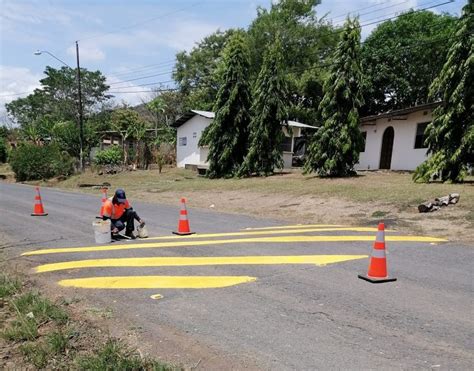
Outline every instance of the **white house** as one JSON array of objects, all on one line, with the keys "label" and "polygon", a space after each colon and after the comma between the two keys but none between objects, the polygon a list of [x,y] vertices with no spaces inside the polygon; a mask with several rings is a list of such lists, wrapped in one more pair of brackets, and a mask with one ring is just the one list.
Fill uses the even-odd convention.
[{"label": "white house", "polygon": [[427,125],[432,121],[432,110],[441,103],[428,103],[409,108],[398,110],[371,116],[361,118],[361,130],[365,138],[365,147],[364,151],[360,153],[359,164],[355,165],[357,170],[372,170],[381,169],[404,170],[415,170],[417,166],[427,159],[427,149],[424,143],[425,137],[424,132]]},{"label": "white house", "polygon": [[[186,168],[200,169],[209,167],[207,161],[208,152],[208,146],[200,147],[198,144],[203,131],[212,121],[215,116],[213,112],[195,110],[191,110],[177,119],[173,125],[177,130],[177,148],[176,155],[177,167]],[[316,129],[316,127],[293,121],[289,121],[288,124],[292,129],[290,134],[284,127],[285,140],[282,144],[283,157],[285,168],[291,168],[293,156],[295,148],[295,139],[302,137],[303,129]]]}]

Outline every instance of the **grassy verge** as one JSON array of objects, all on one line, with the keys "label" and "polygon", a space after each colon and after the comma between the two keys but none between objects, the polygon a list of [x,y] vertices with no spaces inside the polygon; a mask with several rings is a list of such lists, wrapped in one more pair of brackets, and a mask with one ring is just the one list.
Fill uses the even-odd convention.
[{"label": "grassy verge", "polygon": [[54,303],[17,278],[10,275],[0,274],[0,369],[24,369],[34,367],[38,369],[97,370],[177,370],[181,369],[150,359],[143,359],[138,352],[128,347],[120,340],[104,337],[100,338],[99,332],[89,328],[80,327],[69,314],[65,304]]}]

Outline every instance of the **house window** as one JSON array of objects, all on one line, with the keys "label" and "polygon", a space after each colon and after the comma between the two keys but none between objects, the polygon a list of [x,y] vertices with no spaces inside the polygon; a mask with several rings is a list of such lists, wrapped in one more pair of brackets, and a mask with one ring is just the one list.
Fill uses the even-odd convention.
[{"label": "house window", "polygon": [[280,149],[281,151],[286,152],[291,152],[292,141],[292,137],[287,137],[285,136],[281,144]]},{"label": "house window", "polygon": [[362,149],[363,148],[361,152],[365,152],[366,148],[366,144],[367,132],[361,132],[363,139],[363,145]]},{"label": "house window", "polygon": [[180,137],[179,140],[179,146],[186,146],[187,144],[187,137]]},{"label": "house window", "polygon": [[424,143],[424,142],[426,138],[425,131],[429,122],[424,122],[426,123],[418,123],[417,126],[415,141],[415,145],[414,148],[416,149],[427,148],[427,147]]},{"label": "house window", "polygon": [[193,138],[196,138],[197,136],[197,132],[193,132]]}]

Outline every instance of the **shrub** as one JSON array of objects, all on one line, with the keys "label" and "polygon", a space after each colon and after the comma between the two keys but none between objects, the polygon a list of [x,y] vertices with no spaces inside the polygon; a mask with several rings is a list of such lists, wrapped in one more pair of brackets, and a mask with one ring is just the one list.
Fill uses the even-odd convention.
[{"label": "shrub", "polygon": [[121,148],[117,146],[113,146],[109,148],[98,152],[95,159],[94,158],[94,163],[97,165],[118,165],[122,164],[123,158],[123,152]]},{"label": "shrub", "polygon": [[5,163],[7,160],[7,147],[6,142],[4,138],[0,137],[0,163]]},{"label": "shrub", "polygon": [[57,145],[50,145],[40,146],[29,143],[24,143],[11,152],[10,164],[15,176],[18,181],[35,180],[48,179],[52,177],[61,175],[66,176],[71,175],[74,171],[74,159],[66,153],[61,151]]}]

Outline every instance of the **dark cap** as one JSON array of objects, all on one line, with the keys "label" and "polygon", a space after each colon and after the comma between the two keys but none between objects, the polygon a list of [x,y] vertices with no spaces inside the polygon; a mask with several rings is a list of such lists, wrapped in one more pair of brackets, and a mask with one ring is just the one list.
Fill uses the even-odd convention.
[{"label": "dark cap", "polygon": [[125,203],[126,199],[125,191],[122,189],[117,189],[115,193],[115,197],[118,203]]}]

